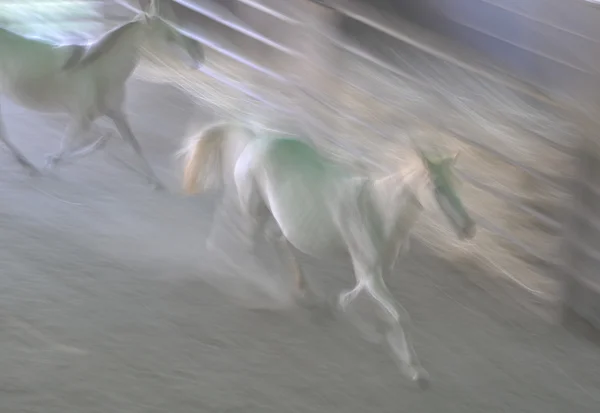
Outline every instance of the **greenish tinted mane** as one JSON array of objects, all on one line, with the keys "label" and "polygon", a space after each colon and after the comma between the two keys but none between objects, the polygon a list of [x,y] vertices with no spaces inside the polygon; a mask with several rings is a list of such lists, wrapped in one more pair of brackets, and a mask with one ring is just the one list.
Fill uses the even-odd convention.
[{"label": "greenish tinted mane", "polygon": [[452,187],[452,183],[454,182],[454,175],[452,169],[456,161],[457,155],[451,156],[447,156],[431,155],[426,153],[422,150],[416,148],[416,151],[419,155],[429,174],[431,181],[438,186],[442,185]]},{"label": "greenish tinted mane", "polygon": [[426,163],[431,179],[438,187],[444,187],[448,190],[454,191],[454,174],[452,170],[455,158],[453,157],[447,157],[441,158],[442,157],[435,159],[427,158]]}]

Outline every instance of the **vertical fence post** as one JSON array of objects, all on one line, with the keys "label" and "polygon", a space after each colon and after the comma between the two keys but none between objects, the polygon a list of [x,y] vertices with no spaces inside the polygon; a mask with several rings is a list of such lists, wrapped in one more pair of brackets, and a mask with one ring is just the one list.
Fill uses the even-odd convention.
[{"label": "vertical fence post", "polygon": [[[249,78],[252,89],[267,99],[270,104],[266,104],[250,99],[243,108],[245,115],[250,115],[251,120],[257,121],[263,126],[271,127],[281,130],[286,130],[289,123],[286,114],[278,109],[289,109],[289,102],[284,92],[287,86],[263,73],[253,71]],[[295,46],[294,37],[295,31],[293,26],[273,16],[245,5],[238,3],[234,14],[243,22],[245,26],[272,41],[286,47]],[[259,44],[257,40],[246,37],[244,41],[240,36],[241,41],[237,45],[242,50],[250,52],[253,60],[285,78],[287,77],[288,65],[289,58],[285,52],[263,44]],[[282,2],[278,0],[261,0],[261,5],[280,12],[283,8],[282,14],[286,15],[290,14],[291,5],[287,2]]]},{"label": "vertical fence post", "polygon": [[[272,127],[274,123],[278,120],[279,116],[262,102],[257,101],[250,97],[246,97],[245,102],[241,105],[244,121],[258,122],[263,126]],[[267,37],[271,38],[269,31],[271,24],[269,17],[262,15],[257,19],[256,14],[241,6],[236,0],[226,0],[235,4],[230,10],[242,21],[245,26],[262,35],[267,31]],[[253,60],[262,65],[272,69],[273,53],[272,49],[264,47],[257,47],[256,40],[240,34],[236,34],[236,44],[240,49],[252,56]],[[244,80],[248,83],[247,87],[252,90],[263,96],[266,96],[266,91],[271,89],[275,80],[267,78],[265,74],[252,70]],[[270,103],[273,99],[268,99]],[[268,120],[268,125],[264,123]]]},{"label": "vertical fence post", "polygon": [[600,228],[591,221],[600,222],[600,214],[595,212],[600,210],[600,185],[595,184],[600,181],[600,144],[590,132],[596,130],[594,123],[584,120],[580,126],[585,128],[586,135],[582,138],[576,160],[577,164],[576,181],[572,189],[572,209],[568,212],[569,218],[565,224],[563,243],[562,302],[562,322],[568,326],[584,326],[579,321],[583,320],[588,327],[592,327],[596,331],[600,330],[600,262],[598,258],[600,254]]},{"label": "vertical fence post", "polygon": [[343,66],[343,56],[339,48],[331,41],[338,36],[338,30],[341,16],[334,8],[323,2],[314,0],[293,0],[296,12],[296,18],[302,23],[293,34],[296,47],[301,56],[291,60],[288,72],[289,79],[292,83],[292,92],[298,113],[296,123],[300,130],[312,137],[336,134],[335,119],[327,106],[334,106],[339,92],[339,86],[338,77]]}]

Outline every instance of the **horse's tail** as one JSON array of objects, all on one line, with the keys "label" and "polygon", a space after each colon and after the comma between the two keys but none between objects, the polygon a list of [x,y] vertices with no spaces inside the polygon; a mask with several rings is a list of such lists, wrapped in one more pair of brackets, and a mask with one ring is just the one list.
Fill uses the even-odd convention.
[{"label": "horse's tail", "polygon": [[[239,136],[234,133],[234,129],[237,125],[225,122],[218,122],[207,126],[199,132],[188,139],[188,143],[182,148],[179,154],[185,156],[183,180],[183,188],[186,193],[191,194],[205,190],[217,181],[221,184],[224,180],[223,173],[223,147],[228,139],[239,139]],[[249,136],[244,132],[245,137]],[[201,185],[197,184],[200,180]]]}]

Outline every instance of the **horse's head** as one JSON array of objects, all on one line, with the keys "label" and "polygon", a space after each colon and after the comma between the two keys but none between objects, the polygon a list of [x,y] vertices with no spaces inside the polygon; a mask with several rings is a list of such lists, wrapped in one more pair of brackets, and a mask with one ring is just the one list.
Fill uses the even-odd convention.
[{"label": "horse's head", "polygon": [[435,158],[426,154],[423,150],[417,149],[416,150],[424,167],[425,184],[425,188],[433,198],[445,216],[448,220],[460,239],[470,239],[474,237],[476,232],[476,225],[474,221],[467,212],[459,195],[457,189],[458,180],[453,171],[458,155],[447,157],[441,157]]},{"label": "horse's head", "polygon": [[178,24],[178,19],[171,7],[169,1],[161,0],[149,0],[149,6],[142,13],[144,21],[151,30],[151,32],[158,35],[160,39],[170,44],[174,44],[185,51],[192,60],[192,68],[199,68],[204,62],[205,57],[203,47],[196,41],[182,34],[176,27]]}]

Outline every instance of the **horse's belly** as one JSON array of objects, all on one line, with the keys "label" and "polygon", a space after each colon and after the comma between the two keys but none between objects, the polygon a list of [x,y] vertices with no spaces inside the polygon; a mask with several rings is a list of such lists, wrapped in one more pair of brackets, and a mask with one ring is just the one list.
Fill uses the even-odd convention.
[{"label": "horse's belly", "polygon": [[3,75],[1,88],[2,92],[13,102],[23,107],[40,112],[62,112],[68,110],[66,104],[69,99],[65,94],[70,90],[63,85],[64,80],[53,76],[43,77],[32,77],[28,76],[12,78]]},{"label": "horse's belly", "polygon": [[284,210],[276,208],[272,210],[274,216],[287,240],[296,248],[306,254],[316,257],[325,257],[333,254],[336,255],[345,250],[338,229],[333,222],[325,205],[319,205],[313,204],[300,209],[291,207]]},{"label": "horse's belly", "polygon": [[61,112],[66,109],[64,103],[60,95],[53,93],[50,87],[35,90],[28,88],[22,88],[9,86],[3,91],[11,101],[23,107],[40,112]]},{"label": "horse's belly", "polygon": [[331,228],[331,231],[326,230],[322,227],[314,228],[310,227],[299,228],[288,234],[283,233],[289,241],[299,250],[306,254],[314,257],[323,258],[333,255],[338,255],[345,251],[338,232],[336,228]]}]

